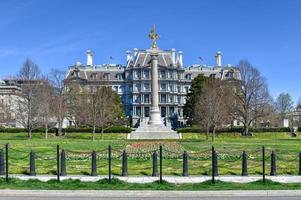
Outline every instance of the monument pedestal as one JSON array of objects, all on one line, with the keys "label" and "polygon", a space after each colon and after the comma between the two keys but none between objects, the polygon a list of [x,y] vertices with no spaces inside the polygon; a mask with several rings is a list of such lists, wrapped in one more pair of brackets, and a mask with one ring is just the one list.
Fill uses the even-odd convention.
[{"label": "monument pedestal", "polygon": [[181,139],[181,134],[179,134],[175,131],[173,130],[169,127],[167,127],[162,124],[141,124],[136,130],[131,133],[128,134],[128,139],[151,139],[149,140],[158,139]]}]

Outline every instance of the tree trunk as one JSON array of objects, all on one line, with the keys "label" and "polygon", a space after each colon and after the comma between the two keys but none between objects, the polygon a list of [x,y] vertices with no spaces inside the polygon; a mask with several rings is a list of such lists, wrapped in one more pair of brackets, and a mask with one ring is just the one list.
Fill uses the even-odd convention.
[{"label": "tree trunk", "polygon": [[48,123],[46,123],[45,126],[45,139],[48,139]]},{"label": "tree trunk", "polygon": [[244,136],[247,136],[249,133],[249,125],[247,122],[244,126]]},{"label": "tree trunk", "polygon": [[212,143],[214,143],[215,137],[216,126],[213,126],[212,137]]},{"label": "tree trunk", "polygon": [[209,124],[207,124],[206,138],[207,141],[209,139],[210,129]]},{"label": "tree trunk", "polygon": [[58,124],[58,135],[61,136],[62,134],[62,119],[63,118],[59,117]]},{"label": "tree trunk", "polygon": [[96,128],[94,124],[93,126],[93,130],[92,137],[92,141],[95,141],[95,130]]},{"label": "tree trunk", "polygon": [[28,129],[28,138],[31,139],[32,139],[32,130],[30,129]]},{"label": "tree trunk", "polygon": [[103,140],[104,128],[102,126],[101,131],[101,140]]}]

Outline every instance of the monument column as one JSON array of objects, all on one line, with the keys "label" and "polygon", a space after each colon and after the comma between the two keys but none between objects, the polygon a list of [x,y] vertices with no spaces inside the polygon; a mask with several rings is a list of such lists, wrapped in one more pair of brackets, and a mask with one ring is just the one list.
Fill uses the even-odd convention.
[{"label": "monument column", "polygon": [[152,100],[151,107],[149,124],[154,124],[163,125],[162,118],[161,120],[161,115],[159,107],[159,100],[158,73],[158,55],[157,50],[156,48],[152,48],[150,56],[151,56],[151,66],[152,72],[151,76],[152,80],[151,84],[152,94]]}]

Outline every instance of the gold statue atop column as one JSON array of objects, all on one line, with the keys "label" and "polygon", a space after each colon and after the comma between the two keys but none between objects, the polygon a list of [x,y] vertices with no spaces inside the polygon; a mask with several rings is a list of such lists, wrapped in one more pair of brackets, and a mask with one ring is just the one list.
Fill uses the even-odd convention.
[{"label": "gold statue atop column", "polygon": [[152,41],[152,48],[155,49],[157,48],[156,41],[158,38],[159,40],[159,36],[156,32],[156,29],[154,24],[150,33],[149,32],[149,37]]}]

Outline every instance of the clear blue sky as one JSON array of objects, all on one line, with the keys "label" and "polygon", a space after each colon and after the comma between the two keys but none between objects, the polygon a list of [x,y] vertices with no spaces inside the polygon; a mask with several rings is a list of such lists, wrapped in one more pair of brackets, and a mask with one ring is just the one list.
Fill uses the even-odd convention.
[{"label": "clear blue sky", "polygon": [[153,23],[157,24],[157,29],[161,37],[157,45],[163,49],[175,48],[184,52],[184,64],[188,65],[200,62],[197,57],[202,56],[205,64],[214,64],[214,53],[219,50],[223,52],[223,64],[237,64],[240,59],[247,59],[255,66],[259,68],[262,73],[268,80],[270,90],[273,98],[282,92],[289,92],[296,101],[301,95],[301,55],[300,47],[301,41],[301,1],[295,0],[210,0],[206,1],[194,0],[177,1],[167,0],[130,0],[126,1],[82,0],[12,0],[6,1],[2,0],[0,6],[0,77],[15,75],[26,58],[32,58],[40,67],[45,74],[52,68],[60,68],[66,70],[68,66],[78,61],[85,62],[85,49],[92,49],[95,53],[94,59],[97,64],[110,62],[109,57],[114,56],[113,63],[125,63],[125,51],[136,47],[142,49],[150,47],[150,42],[147,36]]}]

